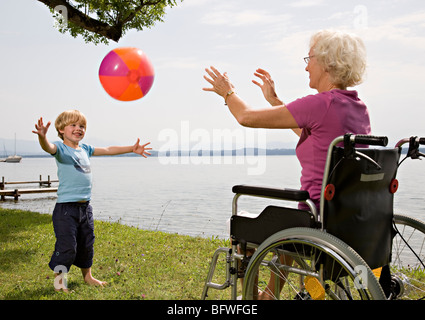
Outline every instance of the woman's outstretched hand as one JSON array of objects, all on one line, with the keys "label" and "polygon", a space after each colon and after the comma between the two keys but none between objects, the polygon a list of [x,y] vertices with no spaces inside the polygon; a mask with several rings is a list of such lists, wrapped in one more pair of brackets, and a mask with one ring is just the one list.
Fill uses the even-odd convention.
[{"label": "woman's outstretched hand", "polygon": [[234,86],[231,83],[228,77],[226,72],[222,74],[215,68],[211,66],[210,69],[206,68],[205,70],[209,76],[209,77],[205,75],[203,78],[213,86],[210,88],[203,88],[204,91],[209,91],[214,92],[221,96],[225,98],[229,91],[233,90]]},{"label": "woman's outstretched hand", "polygon": [[284,104],[283,103],[278,97],[275,90],[275,85],[273,80],[270,74],[265,70],[260,68],[253,74],[257,77],[262,80],[262,83],[259,82],[255,80],[251,81],[261,89],[266,100],[273,106],[276,106]]}]

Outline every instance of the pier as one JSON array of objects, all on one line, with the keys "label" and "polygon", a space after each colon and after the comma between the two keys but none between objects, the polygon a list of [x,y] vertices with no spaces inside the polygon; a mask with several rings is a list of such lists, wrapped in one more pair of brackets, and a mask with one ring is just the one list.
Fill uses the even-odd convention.
[{"label": "pier", "polygon": [[[46,193],[52,193],[57,192],[57,187],[52,187],[52,184],[60,181],[56,180],[51,180],[49,174],[47,180],[43,180],[40,174],[39,180],[29,181],[12,181],[6,182],[3,176],[0,185],[0,200],[5,201],[7,196],[13,197],[17,201],[22,194]],[[38,184],[38,188],[26,188],[6,189],[6,185],[26,185],[29,184]]]}]

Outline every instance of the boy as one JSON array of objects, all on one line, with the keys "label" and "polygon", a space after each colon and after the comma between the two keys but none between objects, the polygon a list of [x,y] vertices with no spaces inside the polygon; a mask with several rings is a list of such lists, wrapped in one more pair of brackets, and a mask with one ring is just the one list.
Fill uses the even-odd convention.
[{"label": "boy", "polygon": [[151,154],[145,150],[152,150],[146,147],[149,143],[139,145],[140,139],[132,146],[113,146],[105,148],[94,147],[80,142],[84,138],[86,130],[86,117],[77,110],[69,110],[60,114],[54,123],[59,137],[64,141],[51,143],[47,140],[46,135],[51,123],[44,125],[41,117],[35,127],[37,131],[31,131],[38,135],[39,143],[43,150],[55,157],[58,168],[59,185],[57,194],[58,198],[52,216],[53,225],[56,238],[55,250],[48,265],[55,273],[55,290],[68,292],[62,272],[68,272],[72,264],[80,268],[85,282],[91,285],[105,285],[106,283],[93,277],[91,271],[93,257],[94,231],[92,208],[90,204],[92,181],[89,157],[94,156],[115,155],[133,152],[145,157]]}]

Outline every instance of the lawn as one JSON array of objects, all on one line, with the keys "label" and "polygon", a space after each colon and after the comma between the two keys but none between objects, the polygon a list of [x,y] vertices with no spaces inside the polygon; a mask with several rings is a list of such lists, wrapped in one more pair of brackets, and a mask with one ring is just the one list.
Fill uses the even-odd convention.
[{"label": "lawn", "polygon": [[[137,228],[109,222],[95,221],[95,230],[96,238],[94,263],[92,269],[95,277],[108,283],[106,287],[92,287],[84,283],[79,269],[73,265],[68,275],[69,293],[54,292],[54,275],[48,266],[55,240],[51,220],[51,215],[19,210],[0,209],[0,300],[170,300],[199,300],[212,256],[216,248],[229,245],[226,240],[213,238],[209,239],[154,231],[141,230]],[[211,292],[210,297],[216,299],[228,299],[231,293],[227,290],[223,292]],[[224,274],[223,268],[218,267],[218,272]]]}]

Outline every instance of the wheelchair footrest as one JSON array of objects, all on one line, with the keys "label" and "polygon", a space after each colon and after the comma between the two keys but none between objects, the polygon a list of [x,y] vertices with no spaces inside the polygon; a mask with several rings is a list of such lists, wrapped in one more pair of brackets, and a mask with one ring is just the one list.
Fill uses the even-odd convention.
[{"label": "wheelchair footrest", "polygon": [[[212,282],[213,278],[218,259],[221,254],[225,254],[226,256],[226,262],[229,264],[231,260],[230,258],[231,256],[231,250],[233,249],[221,247],[217,249],[214,254],[211,262],[208,275],[204,285],[202,296],[203,301],[208,295],[208,289],[211,288],[219,290],[221,290],[225,289],[231,285],[230,280],[230,274],[228,274],[226,279],[224,283],[220,284]],[[229,265],[228,268],[230,269]]]}]

